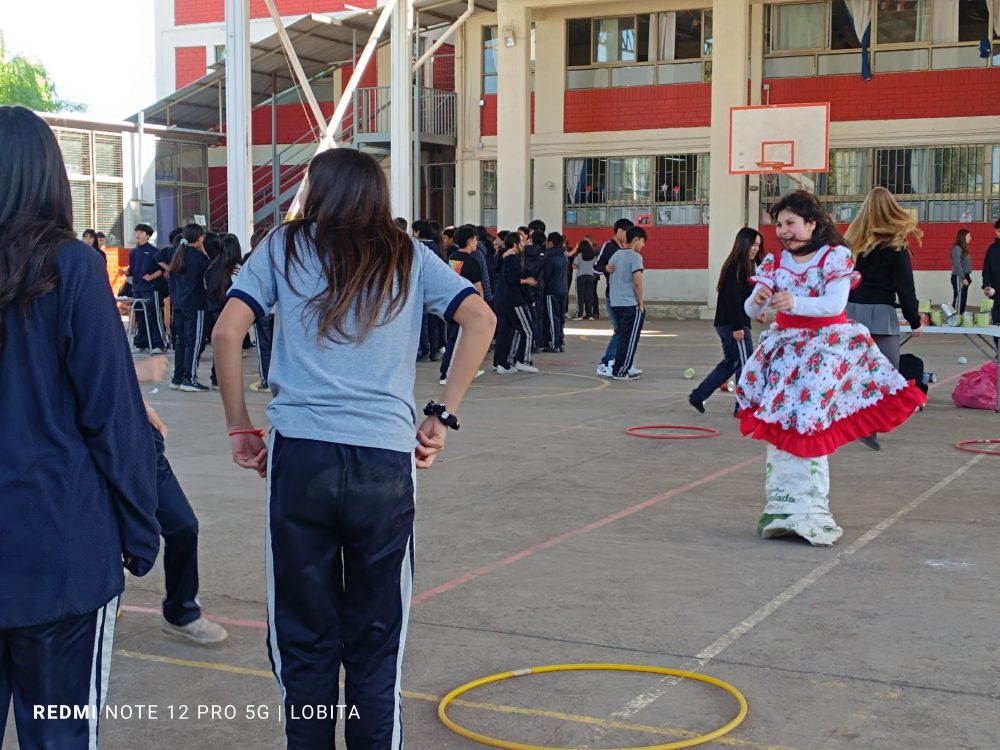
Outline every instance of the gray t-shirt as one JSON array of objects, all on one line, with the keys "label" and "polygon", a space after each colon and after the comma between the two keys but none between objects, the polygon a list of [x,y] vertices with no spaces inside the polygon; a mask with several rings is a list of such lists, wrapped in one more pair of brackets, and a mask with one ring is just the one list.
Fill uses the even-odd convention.
[{"label": "gray t-shirt", "polygon": [[585,275],[593,275],[594,271],[593,270],[596,259],[596,256],[588,260],[584,260],[582,254],[578,253],[572,260],[573,264],[575,264],[577,268],[577,272],[578,276]]},{"label": "gray t-shirt", "polygon": [[638,306],[638,301],[634,286],[633,275],[634,271],[642,271],[644,267],[641,255],[630,248],[623,248],[614,254],[611,264],[615,267],[610,276],[609,293],[611,307],[621,307]]},{"label": "gray t-shirt", "polygon": [[[339,343],[317,338],[316,317],[305,304],[327,285],[314,249],[305,246],[301,234],[297,245],[303,264],[291,264],[291,286],[284,276],[284,229],[279,229],[251,256],[228,295],[247,303],[258,317],[275,310],[272,354],[268,379],[273,396],[266,412],[271,423],[283,436],[410,452],[416,447],[416,410],[414,402],[415,363],[424,311],[441,315],[449,321],[461,302],[476,290],[423,244],[413,239],[414,256],[407,301],[391,320],[373,328],[361,343]],[[348,332],[356,328],[353,312],[345,319]]]}]

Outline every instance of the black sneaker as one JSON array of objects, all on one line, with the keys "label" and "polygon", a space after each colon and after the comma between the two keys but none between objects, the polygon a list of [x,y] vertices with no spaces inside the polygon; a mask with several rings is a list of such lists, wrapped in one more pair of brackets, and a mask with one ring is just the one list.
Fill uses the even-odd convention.
[{"label": "black sneaker", "polygon": [[177,390],[181,387],[182,381],[178,380],[174,380],[172,379],[169,387],[170,387],[171,390]]},{"label": "black sneaker", "polygon": [[207,392],[212,390],[207,386],[201,384],[196,380],[186,379],[181,382],[179,390],[183,392]]},{"label": "black sneaker", "polygon": [[880,451],[881,447],[876,438],[876,434],[873,434],[869,436],[860,437],[858,440],[871,449],[875,451]]},{"label": "black sneaker", "polygon": [[688,403],[693,407],[700,413],[704,414],[705,410],[703,401],[699,400],[692,394],[688,396]]}]

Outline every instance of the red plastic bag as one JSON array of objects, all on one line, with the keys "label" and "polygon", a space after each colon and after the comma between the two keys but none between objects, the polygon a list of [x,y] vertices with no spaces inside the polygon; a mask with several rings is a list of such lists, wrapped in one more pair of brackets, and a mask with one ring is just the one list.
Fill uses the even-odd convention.
[{"label": "red plastic bag", "polygon": [[957,407],[990,410],[996,410],[997,364],[991,361],[979,369],[964,373],[960,378],[957,385],[952,394],[952,400]]}]

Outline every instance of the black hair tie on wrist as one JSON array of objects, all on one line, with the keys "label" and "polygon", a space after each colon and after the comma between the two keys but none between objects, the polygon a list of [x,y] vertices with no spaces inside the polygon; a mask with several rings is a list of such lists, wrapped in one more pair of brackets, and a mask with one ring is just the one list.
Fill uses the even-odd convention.
[{"label": "black hair tie on wrist", "polygon": [[429,401],[423,410],[424,415],[429,416],[436,416],[447,428],[458,431],[460,427],[457,416],[448,412],[444,404],[439,404],[433,401]]}]

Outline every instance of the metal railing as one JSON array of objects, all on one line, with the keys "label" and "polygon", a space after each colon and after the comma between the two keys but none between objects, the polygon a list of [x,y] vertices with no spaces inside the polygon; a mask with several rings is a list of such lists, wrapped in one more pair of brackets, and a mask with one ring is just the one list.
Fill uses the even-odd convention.
[{"label": "metal railing", "polygon": [[[353,103],[355,118],[355,135],[364,136],[376,135],[388,137],[390,132],[391,118],[390,86],[360,88],[355,91]],[[420,87],[420,135],[443,137],[456,137],[457,133],[455,108],[456,100],[456,92]]]}]

